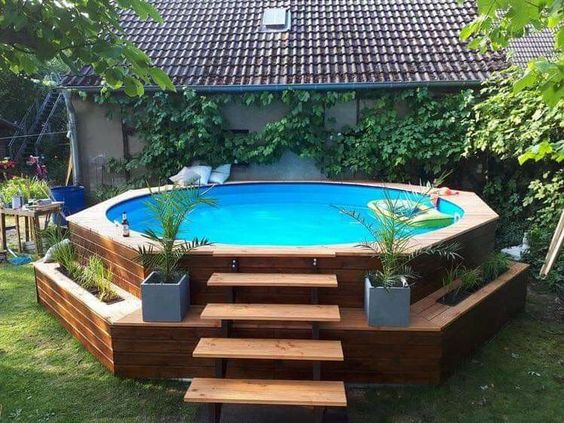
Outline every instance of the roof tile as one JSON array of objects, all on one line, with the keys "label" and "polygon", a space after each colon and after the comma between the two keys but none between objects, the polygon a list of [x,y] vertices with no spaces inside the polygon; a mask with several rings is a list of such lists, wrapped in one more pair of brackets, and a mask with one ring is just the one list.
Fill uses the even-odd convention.
[{"label": "roof tile", "polygon": [[[491,73],[508,66],[504,52],[479,53],[468,49],[459,38],[460,29],[475,16],[474,1],[467,1],[461,5],[452,0],[295,0],[153,0],[165,22],[161,25],[150,21],[142,21],[129,11],[122,14],[122,25],[129,38],[171,76],[175,84],[193,86],[332,84],[346,82],[380,83],[395,82],[414,82],[481,81]],[[259,31],[262,13],[265,7],[287,7],[292,13],[291,31],[282,33],[264,33]],[[522,62],[536,52],[546,53],[546,36],[523,41],[514,57]],[[62,84],[68,86],[96,86],[101,81],[86,68],[80,75],[67,77]]]}]

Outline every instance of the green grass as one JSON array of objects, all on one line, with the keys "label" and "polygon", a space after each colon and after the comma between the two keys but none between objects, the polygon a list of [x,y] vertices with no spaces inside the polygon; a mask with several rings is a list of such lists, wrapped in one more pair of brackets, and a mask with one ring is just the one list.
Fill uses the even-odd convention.
[{"label": "green grass", "polygon": [[[36,303],[32,269],[28,266],[18,268],[0,264],[0,422],[92,422],[194,422],[199,408],[184,404],[181,399],[188,383],[138,381],[114,377],[68,334],[56,320]],[[354,388],[349,390],[349,416],[351,422],[564,422],[564,413],[562,405],[564,376],[562,306],[547,292],[531,290],[526,310],[504,329],[443,385],[438,387],[382,387],[366,389]]]}]

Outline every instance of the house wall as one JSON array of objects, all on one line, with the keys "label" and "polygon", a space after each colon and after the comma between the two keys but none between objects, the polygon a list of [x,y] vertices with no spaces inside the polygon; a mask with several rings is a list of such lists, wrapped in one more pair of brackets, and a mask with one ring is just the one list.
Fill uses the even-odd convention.
[{"label": "house wall", "polygon": [[119,119],[110,119],[106,113],[117,111],[115,107],[102,106],[90,101],[84,101],[75,96],[73,103],[76,113],[81,178],[81,182],[89,191],[94,189],[97,185],[104,183],[111,184],[121,182],[121,178],[111,175],[105,170],[105,166],[110,158],[123,158],[123,146],[121,124]]},{"label": "house wall", "polygon": [[[81,182],[91,193],[99,184],[119,184],[124,182],[123,176],[112,174],[107,171],[107,164],[110,158],[124,159],[124,147],[121,120],[118,109],[114,106],[98,104],[75,96],[73,100],[77,117],[80,160],[82,173]],[[231,180],[323,180],[327,177],[318,169],[312,160],[302,158],[292,152],[286,151],[278,162],[269,165],[249,164],[240,164],[233,167]],[[249,107],[232,102],[224,107],[224,115],[230,129],[257,132],[263,129],[266,124],[281,119],[287,112],[287,106],[279,101],[264,107]],[[357,123],[360,102],[355,101],[339,104],[326,111],[326,128],[337,130]],[[143,143],[136,135],[129,135],[129,152],[132,156],[143,149]],[[134,172],[142,172],[141,168]]]},{"label": "house wall", "polygon": [[[79,146],[82,171],[82,183],[90,192],[101,184],[122,184],[124,177],[107,172],[107,163],[110,158],[124,159],[124,147],[122,129],[119,113],[115,106],[97,104],[92,101],[75,97],[73,101],[77,115]],[[300,157],[291,151],[286,151],[276,163],[264,165],[250,163],[233,166],[231,180],[322,180],[327,179],[312,160]],[[275,102],[270,105],[262,107],[249,107],[241,104],[233,103],[226,105],[223,112],[229,128],[233,130],[257,132],[263,129],[266,124],[280,119],[288,112],[287,106],[280,102]],[[372,105],[373,101],[365,99],[356,99],[349,102],[339,104],[327,110],[325,124],[328,129],[338,130],[357,124],[363,109]],[[132,156],[143,149],[143,142],[134,134],[128,136],[129,144],[129,152]],[[143,172],[143,168],[131,171],[133,175]]]}]

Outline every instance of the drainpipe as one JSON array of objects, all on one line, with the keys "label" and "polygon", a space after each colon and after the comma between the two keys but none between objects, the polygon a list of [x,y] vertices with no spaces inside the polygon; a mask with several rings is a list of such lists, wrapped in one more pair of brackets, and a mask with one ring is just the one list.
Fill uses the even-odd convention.
[{"label": "drainpipe", "polygon": [[[459,80],[455,81],[424,81],[402,82],[371,82],[349,83],[323,83],[301,84],[281,84],[259,85],[235,85],[217,86],[177,85],[177,88],[185,87],[200,93],[236,93],[274,91],[295,90],[330,91],[354,91],[384,89],[425,87],[430,88],[478,88],[483,81],[477,80]],[[87,92],[100,92],[101,86],[73,86],[73,88],[79,90]],[[158,86],[145,86],[145,92],[162,91]]]},{"label": "drainpipe", "polygon": [[78,143],[77,127],[76,120],[76,115],[74,107],[72,103],[70,90],[64,90],[63,95],[67,111],[68,121],[68,137],[70,141],[70,152],[73,169],[73,185],[80,185],[80,180],[81,176],[80,171],[80,167]]}]

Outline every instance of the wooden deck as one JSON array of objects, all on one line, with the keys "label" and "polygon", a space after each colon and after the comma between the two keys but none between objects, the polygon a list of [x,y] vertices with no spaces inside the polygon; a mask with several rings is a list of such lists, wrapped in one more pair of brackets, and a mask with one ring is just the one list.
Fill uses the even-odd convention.
[{"label": "wooden deck", "polygon": [[[334,304],[342,307],[363,308],[363,287],[362,280],[367,270],[380,267],[378,259],[371,257],[371,253],[353,245],[334,245],[314,247],[257,247],[214,244],[213,246],[200,248],[183,259],[182,266],[190,269],[191,281],[191,302],[197,305],[225,302],[228,287],[220,288],[206,285],[212,274],[233,272],[234,265],[239,273],[283,273],[336,275],[339,283],[336,289],[320,289],[319,303]],[[130,191],[69,217],[71,237],[79,255],[85,260],[93,254],[99,255],[111,270],[116,284],[136,296],[140,296],[140,285],[147,272],[135,259],[138,246],[146,242],[142,235],[132,231],[130,238],[123,238],[118,228],[105,217],[107,209],[118,203],[148,193],[146,189]],[[454,224],[442,229],[416,236],[413,241],[413,248],[444,242],[456,242],[462,246],[461,253],[468,265],[480,264],[493,248],[497,216],[478,196],[470,192],[462,192],[447,199],[464,210],[464,217]],[[416,302],[438,289],[444,270],[442,263],[435,259],[422,258],[416,265],[420,278],[412,291],[412,301]],[[272,286],[258,289],[241,290],[239,301],[249,303],[277,302],[283,304],[309,303],[309,290],[277,289],[276,301],[272,300]],[[359,183],[359,185],[384,186],[391,188],[417,191],[420,187],[397,184]]]},{"label": "wooden deck", "polygon": [[[191,308],[183,321],[176,323],[147,323],[142,321],[139,305],[122,314],[100,312],[90,301],[72,291],[48,265],[36,264],[37,300],[57,316],[64,326],[114,373],[121,376],[144,378],[209,378],[215,374],[215,360],[204,357],[192,357],[192,353],[202,338],[212,339],[222,337],[221,320],[232,320],[232,338],[294,341],[312,337],[312,321],[319,325],[319,340],[341,342],[344,361],[323,361],[319,370],[323,380],[365,383],[402,383],[419,384],[438,383],[523,307],[526,293],[526,266],[515,263],[507,273],[452,308],[436,302],[444,293],[440,284],[446,266],[439,259],[423,257],[413,265],[420,276],[412,290],[411,323],[407,328],[369,327],[363,312],[364,292],[363,280],[366,270],[380,268],[379,258],[353,245],[339,245],[316,247],[265,247],[214,245],[203,248],[183,257],[181,267],[190,269]],[[104,216],[108,208],[122,201],[145,194],[147,190],[134,190],[69,217],[71,240],[82,261],[97,253],[112,272],[114,284],[131,294],[132,301],[140,295],[140,284],[149,271],[135,260],[138,246],[147,240],[134,231],[129,238],[123,238],[118,228]],[[413,248],[444,242],[456,242],[461,245],[460,253],[468,266],[478,265],[488,256],[493,247],[497,216],[477,195],[465,191],[447,199],[461,207],[466,214],[453,225],[413,238]],[[295,356],[266,361],[259,357],[237,360],[227,365],[226,377],[248,379],[249,375],[271,380],[311,378],[311,363],[293,360]],[[386,184],[390,188],[417,190],[414,186]],[[318,307],[311,306],[313,290]],[[232,301],[236,286],[236,304],[224,304]],[[243,346],[239,346],[239,354],[248,354]]]},{"label": "wooden deck", "polygon": [[249,273],[233,272],[225,273],[215,272],[210,277],[207,283],[208,286],[217,287],[256,287],[301,288],[337,288],[338,285],[336,276],[332,274],[306,273],[305,274],[295,273],[282,274],[276,273]]},{"label": "wooden deck", "polygon": [[[452,308],[436,302],[445,293],[440,289],[412,304],[410,326],[406,328],[368,327],[361,307],[340,307],[340,321],[319,322],[320,340],[341,341],[345,361],[322,362],[321,373],[323,379],[359,383],[399,383],[418,384],[439,383],[465,358],[469,356],[484,342],[492,336],[516,313],[524,307],[527,280],[526,265],[515,263],[506,273]],[[139,306],[125,315],[103,313],[93,310],[92,305],[82,296],[68,289],[64,276],[53,271],[53,265],[36,264],[36,280],[39,302],[52,312],[77,339],[112,372],[121,376],[144,378],[173,378],[214,377],[214,359],[191,357],[201,338],[219,338],[221,334],[220,320],[200,318],[204,306],[192,305],[184,321],[177,323],[147,323],[142,320]],[[232,332],[234,337],[291,340],[311,337],[311,324],[301,321],[234,321]],[[251,373],[266,379],[311,378],[311,365],[284,359],[273,362],[249,359],[227,366],[227,376],[246,378]]]}]

